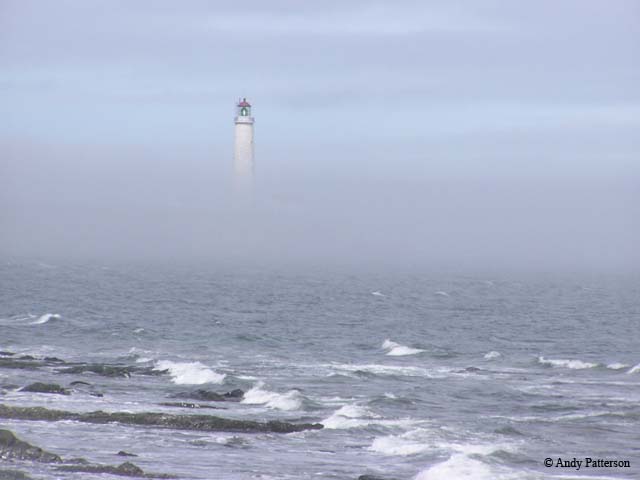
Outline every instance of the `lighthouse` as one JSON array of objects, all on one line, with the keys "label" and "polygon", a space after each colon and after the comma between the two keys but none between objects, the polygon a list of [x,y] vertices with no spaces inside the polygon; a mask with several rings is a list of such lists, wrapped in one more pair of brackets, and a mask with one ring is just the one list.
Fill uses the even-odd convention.
[{"label": "lighthouse", "polygon": [[235,170],[236,183],[244,188],[251,187],[254,168],[254,119],[251,115],[251,105],[245,98],[239,100],[236,106],[235,127],[234,171]]}]

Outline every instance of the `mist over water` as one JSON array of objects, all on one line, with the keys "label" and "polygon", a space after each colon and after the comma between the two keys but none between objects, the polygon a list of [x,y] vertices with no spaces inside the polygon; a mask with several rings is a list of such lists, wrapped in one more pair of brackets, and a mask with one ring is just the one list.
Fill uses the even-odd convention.
[{"label": "mist over water", "polygon": [[314,153],[274,165],[259,157],[254,191],[245,197],[234,191],[229,159],[204,152],[182,151],[176,147],[166,152],[108,148],[103,151],[74,149],[22,152],[10,151],[5,158],[8,181],[3,191],[3,225],[2,250],[8,255],[86,259],[188,262],[236,261],[246,264],[417,266],[445,268],[632,269],[639,257],[634,245],[638,239],[636,191],[633,178],[612,175],[593,178],[546,175],[541,166],[527,174],[502,177],[484,172],[453,172],[453,166],[434,156],[425,154],[423,169],[408,174],[402,158],[385,158],[386,176],[378,167],[366,168],[366,158],[345,158],[342,169],[323,168]]}]

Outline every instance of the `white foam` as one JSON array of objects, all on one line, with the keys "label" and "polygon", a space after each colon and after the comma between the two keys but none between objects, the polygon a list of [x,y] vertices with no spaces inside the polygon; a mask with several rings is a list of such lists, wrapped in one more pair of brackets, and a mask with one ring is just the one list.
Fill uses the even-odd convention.
[{"label": "white foam", "polygon": [[626,373],[631,374],[635,373],[640,372],[640,364],[638,364],[633,367]]},{"label": "white foam", "polygon": [[47,313],[43,315],[42,315],[36,320],[30,323],[33,325],[46,324],[49,320],[54,319],[60,319],[61,317],[59,314]]},{"label": "white foam", "polygon": [[449,297],[450,296],[449,293],[448,293],[444,291],[438,291],[434,292],[434,295]]},{"label": "white foam", "polygon": [[296,390],[291,390],[285,393],[278,393],[263,389],[264,383],[259,381],[255,386],[245,393],[241,403],[248,404],[263,404],[270,408],[288,411],[295,410],[299,410],[302,406],[304,398],[300,392]]},{"label": "white foam", "polygon": [[143,328],[136,328],[134,331],[134,333],[140,333],[146,330]]},{"label": "white foam", "polygon": [[592,363],[574,359],[545,359],[543,356],[538,357],[538,362],[542,364],[549,365],[555,367],[562,367],[572,369],[585,369],[597,367],[599,365],[596,363]]},{"label": "white foam", "polygon": [[417,428],[398,435],[389,435],[375,438],[369,450],[386,455],[401,456],[406,456],[419,454],[437,449],[435,441],[437,438],[432,431],[424,428]]},{"label": "white foam", "polygon": [[487,360],[498,358],[502,356],[500,352],[494,351],[490,351],[484,355],[484,359],[488,359]]},{"label": "white foam", "polygon": [[609,364],[607,366],[608,369],[618,370],[626,368],[630,367],[629,366],[629,365],[617,362]]},{"label": "white foam", "polygon": [[393,356],[400,356],[413,355],[419,353],[424,352],[424,350],[410,347],[399,344],[388,339],[387,339],[382,343],[382,348],[389,350],[386,355]]},{"label": "white foam", "polygon": [[398,366],[374,364],[331,364],[330,367],[339,370],[351,372],[366,372],[378,375],[391,375],[414,376],[433,376],[426,369],[418,367],[408,366]]},{"label": "white foam", "polygon": [[472,459],[463,454],[453,454],[446,462],[439,463],[422,471],[416,476],[414,480],[497,480],[496,473],[492,471],[490,467],[478,460]]},{"label": "white foam", "polygon": [[346,429],[369,425],[372,419],[380,418],[380,416],[361,406],[353,405],[344,405],[335,412],[329,417],[321,422],[326,429]]},{"label": "white foam", "polygon": [[370,293],[372,294],[370,295],[376,296],[380,296],[382,297],[387,296],[385,295],[379,291],[375,291]]},{"label": "white foam", "polygon": [[199,362],[175,362],[163,360],[156,363],[154,370],[168,370],[173,382],[177,384],[189,384],[198,385],[208,383],[212,383],[219,384],[223,382],[226,375],[217,373],[205,365]]}]

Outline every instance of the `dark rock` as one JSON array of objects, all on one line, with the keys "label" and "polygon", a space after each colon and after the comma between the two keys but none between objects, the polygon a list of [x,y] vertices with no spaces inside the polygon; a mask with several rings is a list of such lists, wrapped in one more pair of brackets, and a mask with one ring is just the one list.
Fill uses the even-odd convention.
[{"label": "dark rock", "polygon": [[118,456],[135,457],[139,456],[122,450],[117,453]]},{"label": "dark rock", "polygon": [[31,478],[23,472],[15,470],[0,470],[0,480],[31,480]]},{"label": "dark rock", "polygon": [[385,478],[374,475],[365,474],[358,477],[358,480],[394,480],[392,479],[385,479]]},{"label": "dark rock", "polygon": [[103,376],[110,377],[129,377],[133,374],[146,375],[152,375],[154,376],[163,374],[167,372],[156,370],[152,367],[143,367],[124,365],[92,364],[82,364],[58,370],[58,373],[73,374],[92,373]]},{"label": "dark rock", "polygon": [[199,389],[191,392],[181,392],[172,396],[175,398],[185,398],[198,400],[222,402],[223,401],[239,401],[244,397],[244,392],[240,389],[236,389],[232,391],[221,394],[216,392],[212,392],[203,389]]},{"label": "dark rock", "polygon": [[56,357],[44,357],[44,359],[43,360],[50,363],[66,363],[65,361]]},{"label": "dark rock", "polygon": [[18,358],[8,357],[2,357],[0,360],[0,368],[8,368],[21,369],[34,370],[45,365],[41,362],[27,361],[22,360]]},{"label": "dark rock", "polygon": [[129,462],[126,462],[116,467],[108,465],[87,465],[83,466],[77,465],[66,465],[58,467],[59,471],[92,473],[105,473],[118,476],[142,478],[157,478],[168,479],[177,478],[177,477],[165,474],[155,474],[151,473],[147,474],[140,468],[134,464]]},{"label": "dark rock", "polygon": [[28,392],[57,394],[68,395],[71,393],[66,389],[57,384],[47,384],[39,382],[36,382],[21,389],[21,391]]},{"label": "dark rock", "polygon": [[10,430],[0,430],[0,459],[5,460],[28,460],[49,463],[60,463],[61,459],[59,456],[45,451],[38,447],[33,446],[26,442],[19,440]]},{"label": "dark rock", "polygon": [[0,356],[11,356],[15,355],[15,353],[7,351],[0,351]]},{"label": "dark rock", "polygon": [[67,368],[58,371],[59,373],[72,374],[79,374],[88,372],[107,377],[131,377],[131,367],[123,366],[116,366],[110,365],[96,364],[94,365],[80,365]]},{"label": "dark rock", "polygon": [[220,407],[209,405],[203,404],[199,404],[184,402],[164,402],[159,404],[160,406],[173,407],[181,408],[200,409],[225,409],[224,407]]},{"label": "dark rock", "polygon": [[22,360],[36,360],[36,358],[30,355],[23,355],[19,357],[17,357],[17,359]]},{"label": "dark rock", "polygon": [[0,404],[0,418],[5,418],[25,420],[44,420],[51,421],[72,420],[87,423],[99,424],[116,423],[128,425],[142,425],[184,430],[242,432],[253,433],[259,432],[290,433],[308,430],[322,429],[324,425],[307,423],[298,424],[280,421],[259,422],[257,421],[230,419],[207,415],[175,415],[151,412],[136,413],[122,412],[111,413],[99,411],[84,413],[78,413],[56,410],[52,410],[40,407],[17,407]]}]

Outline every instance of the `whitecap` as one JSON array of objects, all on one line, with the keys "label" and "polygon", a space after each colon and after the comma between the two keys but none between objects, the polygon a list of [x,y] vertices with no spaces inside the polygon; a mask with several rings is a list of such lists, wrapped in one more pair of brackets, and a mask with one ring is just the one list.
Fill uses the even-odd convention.
[{"label": "whitecap", "polygon": [[487,360],[498,358],[502,356],[500,352],[494,351],[490,351],[484,355],[484,359],[488,359]]},{"label": "whitecap", "polygon": [[199,362],[175,362],[163,360],[156,363],[154,370],[168,370],[173,382],[177,384],[191,384],[198,385],[208,383],[212,383],[219,384],[223,382],[226,375],[217,373],[205,365]]},{"label": "whitecap", "polygon": [[353,405],[344,405],[327,418],[321,422],[324,427],[328,429],[343,429],[354,428],[367,425],[371,423],[370,420],[373,419],[380,418],[380,416],[361,406]]},{"label": "whitecap", "polygon": [[448,293],[444,291],[438,291],[434,292],[434,295],[449,297],[450,296],[449,293]]},{"label": "whitecap", "polygon": [[411,366],[400,366],[371,364],[331,364],[330,367],[339,370],[351,372],[365,372],[380,375],[391,375],[414,376],[431,376],[429,372],[424,368]]},{"label": "whitecap", "polygon": [[59,314],[47,313],[43,315],[42,315],[36,320],[30,323],[34,325],[44,324],[53,319],[54,320],[60,319],[61,317]]},{"label": "whitecap", "polygon": [[496,480],[496,473],[492,471],[490,467],[478,460],[473,459],[463,454],[454,454],[447,460],[437,464],[422,471],[416,476],[414,480],[490,480]]},{"label": "whitecap", "polygon": [[572,369],[585,369],[597,367],[598,365],[597,363],[585,362],[580,360],[574,359],[545,359],[543,356],[538,357],[538,361],[540,364],[549,365],[555,367],[562,367]]},{"label": "whitecap", "polygon": [[388,339],[387,339],[382,343],[382,348],[389,350],[386,355],[393,356],[402,356],[411,355],[419,353],[424,352],[424,350],[414,348],[399,344]]},{"label": "whitecap", "polygon": [[629,366],[628,364],[618,363],[620,362],[616,362],[614,363],[608,364],[607,367],[609,369],[618,370],[626,368],[630,367]]},{"label": "whitecap", "polygon": [[370,451],[386,455],[399,456],[406,456],[418,454],[433,450],[437,448],[434,442],[435,438],[432,432],[423,428],[419,428],[397,435],[388,435],[375,438],[369,448]]},{"label": "whitecap", "polygon": [[287,411],[298,410],[302,407],[304,396],[297,390],[291,390],[285,393],[278,393],[263,389],[265,382],[258,382],[255,386],[245,393],[241,403],[246,404],[263,404],[270,408]]},{"label": "whitecap", "polygon": [[633,367],[626,373],[631,374],[633,374],[639,372],[640,372],[640,364],[638,364]]},{"label": "whitecap", "polygon": [[379,291],[375,291],[370,293],[372,294],[370,295],[377,296],[383,297],[387,295],[385,295]]},{"label": "whitecap", "polygon": [[135,333],[141,333],[145,331],[145,329],[141,327],[140,328],[136,328],[136,329],[132,331]]}]

